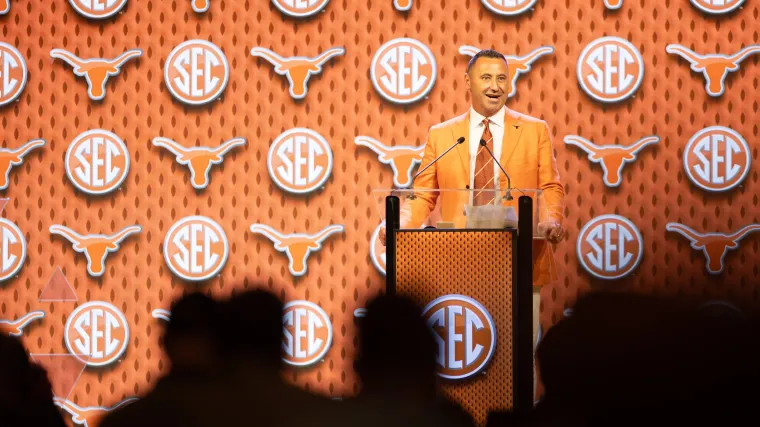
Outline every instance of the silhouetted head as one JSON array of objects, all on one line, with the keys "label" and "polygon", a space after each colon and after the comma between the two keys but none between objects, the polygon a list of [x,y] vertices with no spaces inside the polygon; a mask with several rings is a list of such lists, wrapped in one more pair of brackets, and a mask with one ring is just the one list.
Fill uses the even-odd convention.
[{"label": "silhouetted head", "polygon": [[283,331],[282,317],[284,306],[281,300],[272,293],[262,290],[252,290],[232,297],[224,306],[224,316],[226,320],[223,333],[225,355],[230,358],[247,360],[275,368],[281,367],[281,351]]},{"label": "silhouetted head", "polygon": [[417,304],[406,298],[384,295],[376,298],[367,305],[367,313],[360,323],[360,355],[356,363],[356,368],[366,389],[396,387],[414,387],[423,392],[435,392],[435,356],[436,348],[432,334],[421,316],[423,310]]},{"label": "silhouetted head", "polygon": [[183,370],[205,370],[214,368],[218,362],[219,344],[216,337],[217,325],[220,320],[220,312],[218,303],[208,296],[200,293],[191,293],[174,302],[171,308],[171,315],[165,332],[164,341],[165,349],[174,369]]},{"label": "silhouetted head", "polygon": [[20,340],[16,338],[0,334],[0,398],[4,399],[3,403],[8,404],[12,406],[14,401],[24,400],[30,391],[29,382],[31,365],[27,354]]}]

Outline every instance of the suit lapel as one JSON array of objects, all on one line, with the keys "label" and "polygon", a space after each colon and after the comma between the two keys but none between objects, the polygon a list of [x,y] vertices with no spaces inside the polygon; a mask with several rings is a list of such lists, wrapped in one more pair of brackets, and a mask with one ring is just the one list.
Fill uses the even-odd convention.
[{"label": "suit lapel", "polygon": [[469,147],[470,143],[469,138],[469,128],[470,116],[469,112],[461,116],[451,129],[453,138],[452,143],[462,136],[466,139],[462,144],[458,144],[455,149],[460,159],[466,182],[469,182],[470,164],[470,151]]},{"label": "suit lapel", "polygon": [[520,140],[524,126],[521,116],[517,113],[507,108],[505,108],[505,128],[502,143],[502,150],[500,163],[506,168],[506,164],[508,164],[514,152],[521,140]]}]

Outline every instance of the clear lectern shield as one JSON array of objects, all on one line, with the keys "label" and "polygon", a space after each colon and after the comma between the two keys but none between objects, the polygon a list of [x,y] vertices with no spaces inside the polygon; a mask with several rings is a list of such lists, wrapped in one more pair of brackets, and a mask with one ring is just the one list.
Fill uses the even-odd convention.
[{"label": "clear lectern shield", "polygon": [[[537,237],[537,224],[548,216],[541,189],[513,189],[509,192],[502,190],[489,190],[477,191],[466,189],[437,189],[433,190],[407,189],[375,189],[373,193],[376,214],[381,222],[386,219],[386,197],[391,196],[399,197],[401,228],[407,229],[433,227],[439,229],[492,229],[517,228],[520,208],[518,201],[521,196],[526,196],[532,199],[533,234]],[[486,193],[491,201],[486,204],[476,206],[473,202],[476,193]],[[483,200],[480,195],[477,200]]]}]

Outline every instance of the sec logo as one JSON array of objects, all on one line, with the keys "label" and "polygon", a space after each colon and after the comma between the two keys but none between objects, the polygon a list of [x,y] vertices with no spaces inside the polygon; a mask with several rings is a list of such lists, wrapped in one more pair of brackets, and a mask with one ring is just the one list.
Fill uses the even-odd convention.
[{"label": "sec logo", "polygon": [[70,3],[75,10],[82,16],[92,19],[102,19],[110,17],[116,14],[127,4],[127,0],[69,0]]},{"label": "sec logo", "polygon": [[0,41],[0,106],[3,106],[16,100],[20,95],[24,88],[27,81],[27,66],[23,57],[17,49],[9,44]]},{"label": "sec logo", "polygon": [[694,6],[703,12],[710,14],[726,14],[740,7],[744,2],[744,0],[690,0]]},{"label": "sec logo", "polygon": [[204,40],[188,40],[175,47],[170,53],[164,66],[164,81],[172,96],[181,102],[191,105],[201,105],[211,102],[221,95],[227,85],[229,79],[230,69],[227,59],[221,49],[212,43]]},{"label": "sec logo", "polygon": [[326,140],[319,134],[311,129],[303,128],[293,128],[283,133],[277,137],[270,147],[267,159],[267,165],[270,176],[278,187],[285,191],[296,194],[303,194],[313,192],[322,186],[330,176],[333,166],[333,156],[331,148]]},{"label": "sec logo", "polygon": [[288,364],[295,366],[306,366],[311,365],[321,360],[330,348],[333,334],[331,322],[326,312],[316,304],[306,301],[292,301],[284,306],[283,322],[284,336],[282,345],[283,353],[283,360]]},{"label": "sec logo", "polygon": [[229,245],[226,235],[221,227],[211,219],[203,216],[188,216],[177,221],[169,230],[164,240],[163,251],[165,261],[170,270],[177,276],[188,281],[203,281],[215,276],[224,266],[229,255]]},{"label": "sec logo", "polygon": [[386,248],[380,240],[379,235],[381,228],[385,226],[385,221],[382,221],[375,229],[372,235],[370,245],[370,253],[371,261],[378,271],[384,275],[386,274]]},{"label": "sec logo", "polygon": [[93,301],[81,305],[70,314],[65,325],[64,334],[65,345],[70,353],[78,359],[90,366],[104,366],[116,362],[126,350],[129,339],[129,326],[123,313],[113,305],[102,301]]},{"label": "sec logo", "polygon": [[384,99],[397,104],[408,104],[416,102],[428,95],[435,83],[437,75],[437,64],[432,52],[428,47],[415,39],[407,38],[398,38],[389,41],[381,46],[375,54],[372,61],[370,71],[372,83],[375,89]]},{"label": "sec logo", "polygon": [[582,52],[577,63],[577,77],[583,91],[597,101],[608,103],[621,101],[633,95],[638,89],[643,79],[644,71],[644,60],[637,48],[628,41],[618,37],[601,37],[591,42]]},{"label": "sec logo", "polygon": [[714,192],[728,191],[739,185],[748,176],[752,156],[749,146],[742,136],[730,128],[719,126],[713,126],[701,130],[691,137],[683,153],[683,161],[687,176],[694,184],[705,191]]},{"label": "sec logo", "polygon": [[123,183],[127,176],[130,165],[130,155],[124,142],[114,133],[101,129],[93,129],[85,132],[77,136],[68,147],[65,158],[65,167],[68,178],[77,189],[91,195],[101,195],[114,191]]},{"label": "sec logo", "polygon": [[24,264],[27,252],[26,241],[20,229],[12,222],[4,218],[0,218],[0,278],[0,282],[5,281],[15,276]]},{"label": "sec logo", "polygon": [[510,16],[518,15],[531,9],[536,4],[537,0],[481,0],[484,6],[491,11],[499,15]]},{"label": "sec logo", "polygon": [[437,347],[436,359],[439,376],[448,379],[462,379],[470,377],[480,372],[489,363],[496,347],[496,331],[495,324],[485,307],[475,300],[469,297],[461,295],[447,295],[438,298],[429,303],[423,310],[423,317],[427,325],[431,328]]},{"label": "sec logo", "polygon": [[297,18],[305,18],[314,15],[324,9],[330,0],[272,0],[272,2],[280,11],[286,15]]},{"label": "sec logo", "polygon": [[608,214],[599,216],[588,222],[581,230],[577,242],[577,254],[580,264],[589,274],[600,279],[618,279],[626,276],[636,269],[641,260],[643,252],[643,239],[638,229],[632,222],[625,218],[617,215]]}]

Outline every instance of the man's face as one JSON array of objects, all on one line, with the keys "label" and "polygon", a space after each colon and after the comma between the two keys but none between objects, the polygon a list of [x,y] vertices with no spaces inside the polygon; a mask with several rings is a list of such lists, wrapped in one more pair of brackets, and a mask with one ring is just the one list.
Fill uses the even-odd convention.
[{"label": "man's face", "polygon": [[467,86],[471,93],[472,105],[475,111],[487,117],[491,116],[500,110],[505,104],[507,100],[508,88],[509,81],[508,76],[508,69],[505,60],[497,58],[480,57],[473,65],[469,73],[465,74],[465,79]]}]

